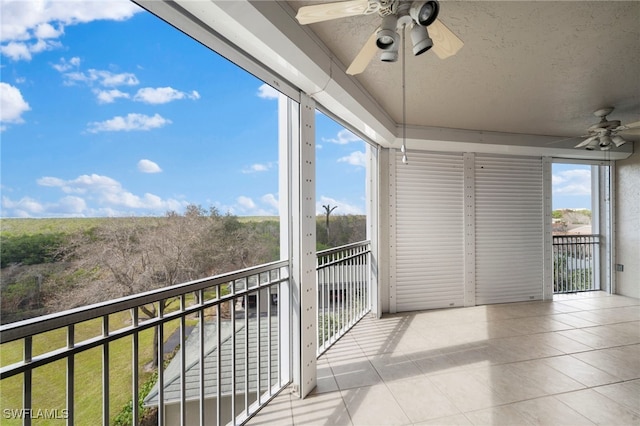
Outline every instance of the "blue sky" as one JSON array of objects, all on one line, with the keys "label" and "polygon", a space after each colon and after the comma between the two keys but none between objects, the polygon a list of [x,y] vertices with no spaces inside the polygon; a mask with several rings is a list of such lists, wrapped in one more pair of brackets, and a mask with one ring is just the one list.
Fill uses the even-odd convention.
[{"label": "blue sky", "polygon": [[[76,217],[142,215],[161,215],[170,210],[180,211],[190,203],[238,215],[276,215],[278,202],[277,105],[274,91],[254,77],[128,1],[59,1],[0,0],[1,10],[1,104],[0,112],[2,217]],[[321,213],[323,203],[339,207],[333,214],[360,214],[365,212],[364,142],[325,116],[317,114],[317,211]],[[563,201],[553,207],[588,208],[588,178],[576,165],[554,172],[554,193]]]},{"label": "blue sky", "polygon": [[552,209],[586,209],[591,210],[591,165],[553,163],[552,168]]}]

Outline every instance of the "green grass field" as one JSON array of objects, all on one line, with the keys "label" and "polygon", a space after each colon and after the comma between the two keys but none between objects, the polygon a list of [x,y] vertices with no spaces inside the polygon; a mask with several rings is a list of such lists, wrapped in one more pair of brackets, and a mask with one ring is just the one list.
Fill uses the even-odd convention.
[{"label": "green grass field", "polygon": [[[95,218],[0,218],[0,231],[3,236],[33,235],[38,234],[61,233],[71,233],[92,228],[97,226],[107,221],[119,220],[112,218],[97,217]],[[141,217],[136,219],[142,221],[147,220],[149,218]]]},{"label": "green grass field", "polygon": [[[112,221],[118,219],[97,217],[95,218],[0,218],[0,233],[4,236],[12,236],[56,233],[70,233],[91,228],[97,226],[106,221]],[[279,221],[278,216],[243,216],[237,218],[240,223],[272,221]],[[150,218],[140,217],[135,220],[145,221]],[[124,218],[123,219],[129,220],[132,218]]]},{"label": "green grass field", "polygon": [[[74,381],[75,405],[73,410],[75,425],[92,425],[101,423],[102,415],[102,348],[98,347],[83,352],[75,356],[75,368]],[[128,336],[109,343],[109,377],[110,419],[113,419],[132,396],[132,338]],[[32,409],[61,410],[65,408],[67,367],[65,359],[34,369],[32,381]],[[19,375],[1,381],[0,386],[0,413],[5,413],[4,409],[19,409],[23,408],[22,397],[23,376]],[[33,343],[34,356],[58,349],[66,346],[66,329],[59,329],[34,336]],[[144,371],[144,366],[152,360],[153,348],[153,328],[139,334],[139,383],[144,382],[152,373]],[[23,341],[15,341],[0,345],[0,365],[5,366],[22,360]],[[77,325],[75,329],[75,341],[79,342],[101,334],[101,319],[95,319]],[[130,321],[129,312],[122,312],[110,316],[110,329],[118,329],[127,326]],[[39,419],[33,421],[33,425],[65,425],[65,419]],[[165,337],[169,337],[178,327],[176,320],[165,325]],[[7,419],[2,416],[1,425],[21,425],[21,421],[17,419]]]}]

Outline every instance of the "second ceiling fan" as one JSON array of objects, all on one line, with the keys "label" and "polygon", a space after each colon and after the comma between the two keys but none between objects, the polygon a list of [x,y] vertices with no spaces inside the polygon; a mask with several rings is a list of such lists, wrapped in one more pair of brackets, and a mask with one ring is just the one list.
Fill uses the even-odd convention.
[{"label": "second ceiling fan", "polygon": [[301,7],[298,11],[296,17],[300,24],[304,25],[351,16],[378,13],[382,19],[381,25],[374,31],[346,71],[350,75],[358,74],[364,71],[377,52],[381,50],[381,60],[387,62],[393,62],[397,61],[400,42],[400,33],[406,28],[410,28],[413,53],[417,56],[431,49],[435,52],[439,58],[444,59],[457,53],[463,47],[463,42],[438,19],[439,5],[438,0],[417,1],[395,0],[350,0],[339,2],[325,3]]}]

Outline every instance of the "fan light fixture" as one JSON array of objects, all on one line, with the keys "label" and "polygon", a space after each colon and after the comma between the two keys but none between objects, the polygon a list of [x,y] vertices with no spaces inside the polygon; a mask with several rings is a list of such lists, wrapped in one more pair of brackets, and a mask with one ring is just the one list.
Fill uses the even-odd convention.
[{"label": "fan light fixture", "polygon": [[416,24],[414,24],[411,30],[411,37],[413,45],[413,51],[415,57],[429,50],[433,46],[433,42],[428,33],[427,28]]},{"label": "fan light fixture", "polygon": [[[317,4],[299,7],[295,17],[302,26],[352,16],[378,14],[381,19],[381,25],[373,31],[347,69],[345,74],[352,75],[363,73],[372,59],[379,53],[384,53],[381,59],[385,62],[396,62],[395,45],[400,43],[399,36],[400,31],[412,29],[413,49],[416,56],[428,50],[433,51],[438,58],[445,59],[454,55],[463,47],[464,43],[438,18],[440,6],[438,0],[331,0]],[[431,40],[428,32],[414,26],[425,28],[429,25],[435,41]]]},{"label": "fan light fixture", "polygon": [[410,15],[418,24],[426,27],[427,26],[434,22],[438,15],[439,11],[439,5],[438,1],[431,0],[429,1],[415,1],[412,3],[409,11]]},{"label": "fan light fixture", "polygon": [[392,48],[394,44],[397,44],[397,35],[396,31],[397,21],[398,20],[396,15],[388,15],[383,18],[381,26],[377,33],[376,44],[380,49],[385,50]]},{"label": "fan light fixture", "polygon": [[[380,58],[382,62],[396,62],[398,59],[399,43],[393,43],[388,49],[384,50],[382,50]],[[396,33],[396,40],[398,40],[400,36]]]},{"label": "fan light fixture", "polygon": [[626,141],[622,136],[616,135],[611,138],[611,139],[615,146],[618,147],[619,147],[626,143]]},{"label": "fan light fixture", "polygon": [[640,121],[623,125],[620,120],[608,120],[606,116],[610,114],[614,111],[614,107],[606,107],[596,110],[593,114],[601,120],[598,123],[591,126],[587,129],[588,137],[584,140],[575,146],[575,148],[584,148],[588,150],[593,150],[598,146],[600,150],[607,151],[614,147],[618,148],[625,144],[627,140],[617,133],[620,132],[640,128]]},{"label": "fan light fixture", "polygon": [[603,149],[606,147],[610,147],[612,141],[611,137],[607,134],[605,134],[599,137],[599,146]]}]

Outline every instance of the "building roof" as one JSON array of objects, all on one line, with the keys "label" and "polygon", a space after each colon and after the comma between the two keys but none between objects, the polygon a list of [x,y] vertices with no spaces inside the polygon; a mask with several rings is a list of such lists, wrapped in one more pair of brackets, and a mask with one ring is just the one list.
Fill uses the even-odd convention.
[{"label": "building roof", "polygon": [[[246,320],[242,318],[235,318],[235,333],[232,333],[231,319],[220,320],[221,347],[217,346],[217,329],[215,321],[204,323],[204,393],[206,398],[215,398],[218,394],[218,357],[220,357],[221,372],[220,377],[221,388],[220,395],[231,395],[234,387],[236,395],[244,393],[248,383],[249,392],[256,392],[259,362],[260,368],[260,387],[263,391],[278,382],[279,352],[278,316],[267,317],[263,315],[258,318],[254,315]],[[200,396],[200,326],[193,328],[184,345],[185,355],[185,400],[198,400]],[[181,352],[184,348],[180,348],[164,372],[164,403],[178,402],[181,398]],[[156,383],[144,401],[144,406],[153,406],[158,404],[158,384]],[[232,365],[235,361],[235,385],[232,381]],[[258,352],[257,330],[260,327],[260,351]],[[271,378],[270,382],[268,368],[269,360],[271,365]],[[269,324],[271,324],[271,335],[269,339]],[[235,358],[233,349],[235,345]],[[270,345],[265,344],[270,341]]]}]

